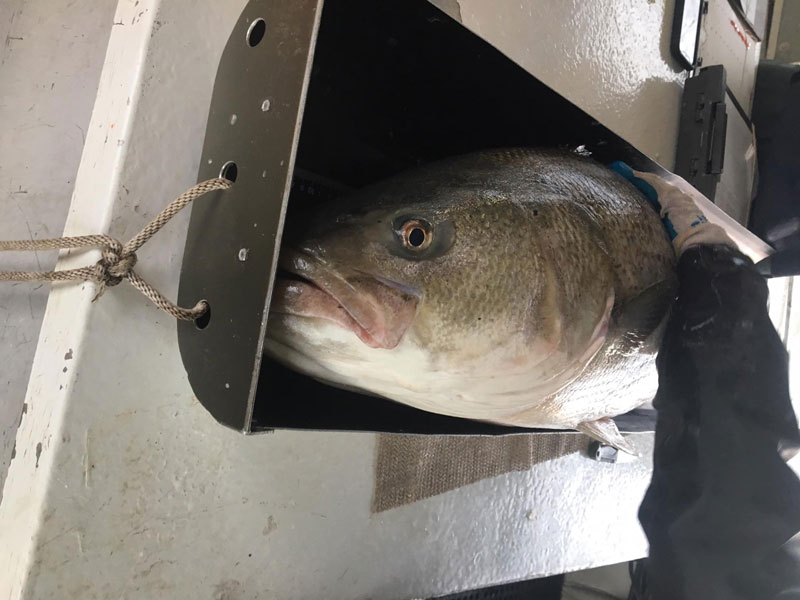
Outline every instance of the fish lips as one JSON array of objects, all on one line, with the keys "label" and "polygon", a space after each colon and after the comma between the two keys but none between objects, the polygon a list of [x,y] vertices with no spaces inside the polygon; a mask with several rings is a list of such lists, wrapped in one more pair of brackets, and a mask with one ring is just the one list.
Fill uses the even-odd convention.
[{"label": "fish lips", "polygon": [[420,295],[416,290],[397,282],[360,271],[345,272],[336,266],[308,253],[284,248],[279,259],[279,267],[295,278],[276,276],[270,312],[327,320],[355,333],[362,342],[373,348],[392,349],[398,345],[415,317]]}]

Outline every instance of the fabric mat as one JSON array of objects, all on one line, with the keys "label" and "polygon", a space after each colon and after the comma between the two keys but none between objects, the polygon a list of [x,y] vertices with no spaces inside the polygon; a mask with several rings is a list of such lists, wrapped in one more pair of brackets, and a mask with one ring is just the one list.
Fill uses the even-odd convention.
[{"label": "fabric mat", "polygon": [[590,438],[578,433],[538,433],[501,436],[454,436],[383,434],[378,436],[375,466],[375,486],[372,505],[373,514],[431,497],[478,481],[514,471],[525,471],[537,464],[576,452],[585,452],[590,444]]}]

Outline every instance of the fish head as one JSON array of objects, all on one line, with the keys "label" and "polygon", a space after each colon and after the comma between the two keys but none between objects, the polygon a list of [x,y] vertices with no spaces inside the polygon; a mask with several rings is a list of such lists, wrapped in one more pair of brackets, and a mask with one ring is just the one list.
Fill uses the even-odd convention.
[{"label": "fish head", "polygon": [[[335,344],[328,344],[329,351],[342,353],[342,343],[392,351],[405,341],[428,353],[430,360],[457,370],[496,354],[505,368],[565,349],[561,339],[564,317],[556,285],[556,265],[546,259],[544,245],[552,245],[546,236],[536,236],[531,214],[501,190],[461,185],[442,185],[411,188],[396,184],[388,188],[374,188],[341,202],[335,202],[309,220],[297,220],[288,228],[279,262],[280,270],[274,290],[269,336],[283,339],[301,351],[326,352],[323,338],[331,334],[331,323],[353,334],[345,338],[337,331]],[[543,203],[541,218],[546,218],[547,206]]]},{"label": "fish head", "polygon": [[[369,195],[348,199],[323,209],[313,220],[296,222],[288,228],[281,253],[271,312],[295,318],[312,319],[336,324],[354,334],[352,342],[386,350],[394,349],[414,327],[421,313],[434,320],[447,319],[440,311],[443,305],[437,293],[438,283],[451,277],[454,260],[459,253],[455,223],[459,211],[446,206],[422,202],[378,202]],[[324,335],[321,327],[316,335]]]}]

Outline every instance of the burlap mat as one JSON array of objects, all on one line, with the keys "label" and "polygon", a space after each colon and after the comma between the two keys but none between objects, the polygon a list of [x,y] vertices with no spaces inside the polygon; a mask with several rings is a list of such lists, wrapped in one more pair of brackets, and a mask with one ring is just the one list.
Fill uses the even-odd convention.
[{"label": "burlap mat", "polygon": [[378,436],[375,465],[376,469],[372,511],[376,513],[424,499],[485,479],[513,471],[526,471],[534,465],[587,449],[590,442],[588,437],[575,433],[538,433],[501,436],[453,436],[382,434]]}]

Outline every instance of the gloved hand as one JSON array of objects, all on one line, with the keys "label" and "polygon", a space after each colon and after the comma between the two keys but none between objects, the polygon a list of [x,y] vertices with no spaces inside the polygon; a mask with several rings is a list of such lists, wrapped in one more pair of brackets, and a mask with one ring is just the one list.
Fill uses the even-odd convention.
[{"label": "gloved hand", "polygon": [[708,221],[705,215],[692,197],[657,175],[633,170],[624,163],[617,161],[610,166],[642,191],[660,213],[672,241],[675,252],[678,257],[689,247],[701,244],[721,244],[736,247],[723,228]]}]

